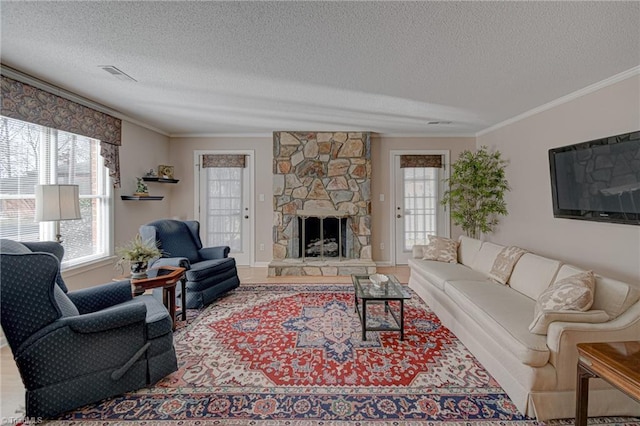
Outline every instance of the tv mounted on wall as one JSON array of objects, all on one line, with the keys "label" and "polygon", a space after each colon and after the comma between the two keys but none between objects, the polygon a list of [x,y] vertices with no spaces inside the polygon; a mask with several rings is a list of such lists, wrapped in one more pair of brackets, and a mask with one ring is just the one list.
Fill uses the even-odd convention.
[{"label": "tv mounted on wall", "polygon": [[549,150],[549,157],[554,217],[640,225],[640,131],[627,133]]}]

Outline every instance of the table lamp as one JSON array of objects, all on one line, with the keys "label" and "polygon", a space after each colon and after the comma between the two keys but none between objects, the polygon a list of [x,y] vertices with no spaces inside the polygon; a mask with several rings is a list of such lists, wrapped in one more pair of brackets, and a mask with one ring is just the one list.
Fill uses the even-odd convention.
[{"label": "table lamp", "polygon": [[81,218],[79,203],[79,185],[55,184],[50,185],[36,185],[35,190],[36,206],[35,221],[39,222],[48,221],[55,221],[56,242],[62,243],[59,220],[69,220]]}]

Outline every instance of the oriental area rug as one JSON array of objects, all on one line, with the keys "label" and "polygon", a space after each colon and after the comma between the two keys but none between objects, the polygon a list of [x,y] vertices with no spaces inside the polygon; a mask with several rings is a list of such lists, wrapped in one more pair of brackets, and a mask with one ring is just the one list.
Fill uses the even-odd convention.
[{"label": "oriental area rug", "polygon": [[[325,425],[535,425],[542,424],[522,415],[497,383],[451,332],[445,328],[422,300],[414,294],[405,304],[405,341],[400,341],[398,332],[368,332],[366,341],[362,341],[360,320],[355,310],[352,285],[271,284],[267,285],[244,285],[201,311],[189,311],[189,318],[174,334],[180,369],[151,388],[136,391],[70,412],[50,424],[79,425]],[[373,305],[370,310],[376,322],[383,324],[390,320],[382,305]],[[622,418],[610,418],[597,424],[633,424]],[[572,424],[572,419],[553,424]]]}]

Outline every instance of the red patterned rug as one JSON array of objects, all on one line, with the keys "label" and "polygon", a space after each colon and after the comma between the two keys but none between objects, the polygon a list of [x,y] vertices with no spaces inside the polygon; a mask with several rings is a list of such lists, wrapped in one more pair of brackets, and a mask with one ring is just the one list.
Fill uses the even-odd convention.
[{"label": "red patterned rug", "polygon": [[[143,389],[69,413],[52,424],[100,425],[113,424],[166,425],[246,424],[259,425],[328,425],[349,424],[404,425],[414,424],[535,425],[539,423],[522,416],[501,388],[451,332],[443,326],[422,300],[415,295],[405,303],[405,341],[400,341],[398,332],[368,332],[366,341],[362,341],[359,318],[354,310],[352,285],[245,285],[201,311],[190,311],[190,319],[176,331],[175,340],[180,369],[150,389]],[[381,324],[390,320],[381,305],[373,306],[375,320]],[[613,423],[624,424],[625,419],[612,419]]]}]

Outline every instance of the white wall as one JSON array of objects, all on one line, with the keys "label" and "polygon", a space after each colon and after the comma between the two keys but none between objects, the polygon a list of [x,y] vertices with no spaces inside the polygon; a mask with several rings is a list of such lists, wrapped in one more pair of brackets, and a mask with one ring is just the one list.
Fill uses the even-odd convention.
[{"label": "white wall", "polygon": [[[122,145],[120,149],[121,189],[114,189],[114,239],[116,248],[121,246],[133,238],[138,231],[139,226],[159,218],[168,217],[172,193],[181,190],[177,187],[181,182],[176,185],[149,183],[149,190],[151,195],[165,195],[164,201],[122,201],[120,195],[131,195],[136,187],[136,177],[140,177],[152,168],[157,169],[158,164],[171,164],[169,157],[169,138],[130,122],[122,121]],[[115,259],[97,268],[81,268],[76,270],[63,272],[65,282],[71,290],[88,287],[107,282],[113,278],[121,275],[120,271],[114,267]]]},{"label": "white wall", "polygon": [[507,177],[512,189],[507,198],[509,215],[501,221],[500,228],[486,239],[504,244],[517,245],[543,255],[557,258],[584,268],[591,268],[597,273],[632,282],[640,282],[640,226],[603,223],[568,219],[553,218],[548,157],[548,149],[632,131],[640,129],[640,75],[632,77],[477,137],[476,147],[484,145],[501,151],[510,164],[507,168]]}]

